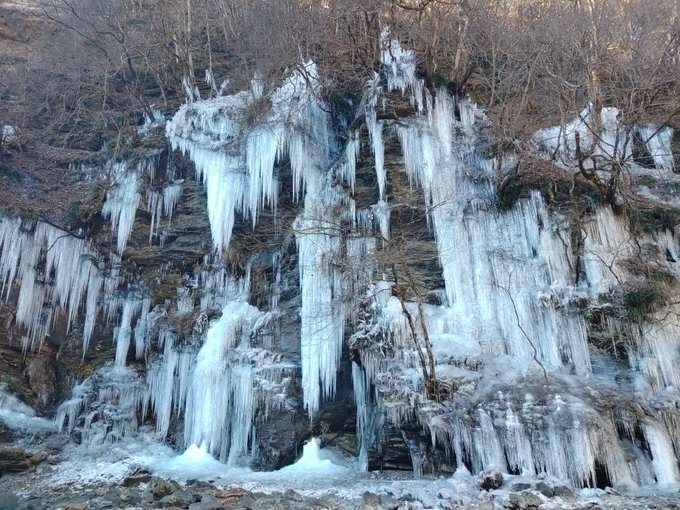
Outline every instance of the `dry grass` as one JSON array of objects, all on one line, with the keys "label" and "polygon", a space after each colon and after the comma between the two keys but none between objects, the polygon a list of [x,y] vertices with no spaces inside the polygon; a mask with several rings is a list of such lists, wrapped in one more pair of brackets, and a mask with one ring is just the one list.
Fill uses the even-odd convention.
[{"label": "dry grass", "polygon": [[13,148],[0,155],[0,212],[7,214],[21,214],[43,219],[62,225],[66,223],[69,202],[76,200],[85,201],[91,183],[82,181],[77,171],[68,169],[67,162],[82,161],[88,159],[93,154],[82,151],[59,149],[35,142],[29,142],[22,146]]}]

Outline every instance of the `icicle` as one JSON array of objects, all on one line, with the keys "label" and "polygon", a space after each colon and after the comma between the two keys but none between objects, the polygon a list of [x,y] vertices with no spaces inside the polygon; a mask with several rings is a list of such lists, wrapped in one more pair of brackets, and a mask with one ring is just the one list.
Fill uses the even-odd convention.
[{"label": "icicle", "polygon": [[162,195],[155,191],[147,190],[147,210],[151,213],[151,217],[149,235],[149,243],[151,246],[153,238],[156,234],[157,227],[160,221],[163,204]]},{"label": "icicle", "polygon": [[363,471],[368,471],[368,447],[370,440],[368,406],[369,402],[368,383],[361,367],[352,361],[352,376],[354,395],[354,400],[357,407],[357,436],[359,439],[359,468]]},{"label": "icicle", "polygon": [[259,99],[263,96],[264,90],[264,85],[263,80],[260,74],[256,73],[251,81],[251,90],[254,98]]},{"label": "icicle", "polygon": [[152,319],[150,316],[151,298],[149,297],[144,297],[141,302],[140,307],[141,311],[140,316],[137,322],[134,330],[135,346],[135,356],[137,360],[141,360],[145,358],[149,342],[149,331]]},{"label": "icicle", "polygon": [[282,271],[281,262],[282,258],[281,253],[276,252],[272,256],[272,265],[275,269],[275,279],[274,283],[272,287],[271,298],[271,309],[276,311],[279,307],[279,302],[282,290]]},{"label": "icicle", "polygon": [[57,410],[56,422],[60,431],[72,432],[75,428],[79,429],[82,443],[90,449],[115,442],[136,432],[139,425],[138,414],[145,415],[145,402],[149,399],[146,387],[135,372],[124,367],[116,367],[106,365],[73,389],[69,400],[61,404]]},{"label": "icicle", "polygon": [[[288,111],[294,115],[286,131],[287,148],[293,175],[294,194],[305,191],[305,211],[295,220],[294,227],[299,256],[300,283],[302,303],[301,310],[301,349],[303,400],[309,415],[313,416],[319,408],[321,399],[334,396],[337,369],[341,356],[345,316],[344,306],[338,297],[342,292],[343,279],[338,269],[332,266],[331,261],[340,255],[342,246],[337,209],[345,205],[346,194],[331,185],[332,174],[327,171],[330,162],[328,121],[326,112],[321,108],[314,90],[309,90],[308,83],[316,83],[317,70],[310,62],[306,66],[306,78],[294,74],[273,96],[274,109]],[[291,112],[291,104],[296,106]]]},{"label": "icicle", "polygon": [[88,282],[87,295],[85,314],[85,319],[83,331],[83,357],[87,351],[94,330],[99,310],[98,306],[100,293],[103,286],[103,279],[96,267],[93,264],[90,269],[90,273]]},{"label": "icicle", "polygon": [[409,89],[411,93],[411,100],[412,104],[416,105],[419,113],[424,110],[424,104],[423,100],[424,88],[421,80],[416,77],[416,60],[415,53],[410,50],[404,50],[396,39],[389,39],[389,30],[385,27],[381,34],[381,43],[382,47],[381,58],[381,62],[385,67],[387,74],[388,91],[399,90],[404,94]]},{"label": "icicle", "polygon": [[49,333],[52,326],[53,306],[60,306],[67,310],[67,330],[69,330],[79,311],[83,297],[87,294],[86,305],[86,320],[83,336],[83,348],[87,347],[98,310],[97,298],[99,291],[98,283],[101,279],[90,244],[84,240],[73,237],[51,226],[40,222],[23,226],[21,220],[0,217],[0,296],[4,294],[5,299],[9,298],[9,290],[14,281],[21,282],[17,300],[16,322],[26,329],[24,349],[35,349]]},{"label": "icicle", "polygon": [[489,469],[505,469],[505,459],[503,450],[500,443],[499,438],[488,413],[482,409],[477,412],[479,420],[479,427],[473,431],[475,454],[473,458],[477,460],[477,466],[476,470]]},{"label": "icicle", "polygon": [[253,129],[249,134],[246,151],[247,155],[247,167],[250,178],[249,187],[250,191],[249,202],[249,209],[254,228],[256,222],[258,210],[268,204],[276,212],[278,189],[277,182],[273,175],[274,166],[281,142],[282,134],[280,128],[269,126],[263,126]]},{"label": "icicle", "polygon": [[[220,144],[226,144],[240,135],[239,119],[243,116],[249,100],[247,92],[231,96],[221,97],[205,101],[183,105],[166,126],[166,134],[173,147],[189,154],[195,165],[197,176],[202,180],[207,192],[209,218],[214,246],[219,251],[228,249],[236,210],[242,210],[246,188],[243,156],[237,151],[229,151],[221,150]],[[229,116],[219,112],[230,112]]]},{"label": "icicle", "polygon": [[566,255],[563,238],[538,225],[551,225],[549,215],[541,198],[535,193],[529,202],[520,202],[508,214],[499,214],[487,204],[495,198],[487,183],[478,184],[467,177],[468,161],[477,162],[472,157],[474,132],[462,131],[456,141],[458,152],[452,150],[453,103],[439,98],[435,102],[431,123],[419,118],[398,129],[407,172],[412,183],[422,186],[431,215],[449,303],[461,317],[457,329],[472,335],[483,327],[482,337],[498,339],[487,344],[498,354],[505,353],[530,358],[536,346],[540,360],[551,366],[563,367],[563,354],[573,361],[578,373],[590,373],[585,324],[578,316],[566,316],[556,309],[555,301],[560,288],[568,286],[571,280],[570,262]]},{"label": "icicle", "polygon": [[371,143],[372,152],[375,159],[375,169],[379,192],[380,201],[383,201],[385,197],[386,177],[384,163],[384,155],[383,128],[382,123],[377,120],[376,103],[378,98],[378,94],[376,90],[372,99],[367,102],[365,116],[366,114],[366,123]]},{"label": "icicle", "polygon": [[182,83],[187,101],[188,102],[190,103],[194,101],[194,99],[193,88],[190,86],[189,81],[186,76],[183,76],[182,81]]},{"label": "icicle", "polygon": [[173,413],[184,408],[191,370],[191,366],[195,357],[195,351],[187,350],[181,351],[175,346],[174,337],[170,331],[165,331],[163,342],[164,350],[162,359],[150,366],[147,372],[147,382],[149,389],[152,410],[156,418],[156,434],[159,439],[164,439],[168,432]]},{"label": "icicle", "polygon": [[524,426],[520,421],[511,408],[510,404],[508,404],[506,414],[506,426],[507,434],[506,438],[507,444],[505,451],[508,457],[508,464],[511,469],[520,471],[521,475],[532,476],[535,472],[535,468],[532,456],[532,448]]},{"label": "icicle", "polygon": [[114,166],[113,172],[116,183],[107,193],[107,198],[102,208],[102,216],[105,218],[110,218],[113,231],[117,231],[117,254],[122,255],[124,251],[134,223],[136,211],[140,200],[140,195],[138,191],[138,175],[136,171],[132,171],[126,172],[126,168],[121,163]]},{"label": "icicle", "polygon": [[182,190],[182,186],[177,183],[173,183],[163,188],[163,213],[166,218],[168,218],[168,222],[172,222],[172,219],[175,208],[181,196]]},{"label": "icicle", "polygon": [[344,156],[339,165],[338,176],[350,186],[352,192],[354,192],[356,176],[356,164],[360,149],[360,144],[358,132],[355,132],[348,141],[344,152]]},{"label": "icicle", "polygon": [[140,310],[142,303],[137,297],[129,296],[124,300],[122,315],[119,325],[115,334],[116,351],[115,364],[118,367],[123,367],[125,366],[131,340],[132,330],[131,322]]},{"label": "icicle", "polygon": [[593,107],[591,103],[573,120],[563,126],[557,126],[539,130],[533,137],[535,144],[552,157],[555,153],[566,159],[575,160],[576,134],[580,139],[580,146],[583,153],[610,160],[614,159],[625,160],[630,156],[631,148],[629,143],[625,143],[629,134],[627,129],[623,127],[620,118],[621,114],[618,109],[611,107],[602,108],[600,114],[600,121],[601,131],[598,135],[596,144],[593,135]]},{"label": "icicle", "polygon": [[144,119],[144,123],[138,127],[138,133],[142,136],[146,136],[153,130],[164,126],[165,122],[165,118],[163,113],[160,108],[152,104],[150,108],[151,113],[151,117],[145,112]]},{"label": "icicle", "polygon": [[383,242],[389,241],[390,237],[390,218],[391,210],[388,204],[382,200],[371,207],[379,229]]},{"label": "icicle", "polygon": [[319,409],[321,397],[334,397],[336,371],[341,357],[342,343],[344,335],[344,308],[334,298],[334,270],[328,267],[329,257],[339,250],[339,236],[335,223],[318,219],[307,219],[303,217],[296,220],[295,229],[298,247],[302,302],[301,313],[301,335],[302,381],[305,407],[311,416]]}]

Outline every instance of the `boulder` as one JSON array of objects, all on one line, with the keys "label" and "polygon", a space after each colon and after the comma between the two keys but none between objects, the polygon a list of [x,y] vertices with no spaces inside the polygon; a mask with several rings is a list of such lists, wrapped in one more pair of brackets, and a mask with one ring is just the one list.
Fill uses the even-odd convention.
[{"label": "boulder", "polygon": [[570,499],[574,497],[574,493],[572,489],[566,486],[562,485],[555,485],[553,488],[553,495],[565,499]]},{"label": "boulder", "polygon": [[381,508],[380,496],[376,494],[367,491],[362,494],[362,510],[377,510]]},{"label": "boulder", "polygon": [[518,492],[532,488],[530,483],[522,482],[517,482],[511,485],[511,490],[517,492]]},{"label": "boulder", "polygon": [[525,510],[537,508],[542,504],[540,497],[531,491],[526,490],[519,493],[511,493],[505,506],[510,509]]},{"label": "boulder", "polygon": [[437,505],[437,498],[429,494],[425,493],[419,493],[417,496],[417,500],[422,504],[423,508],[428,509],[435,508]]},{"label": "boulder", "polygon": [[455,493],[452,489],[443,488],[438,491],[438,494],[439,498],[449,500],[454,499],[455,495]]},{"label": "boulder", "polygon": [[542,481],[540,481],[535,485],[535,489],[540,492],[540,493],[546,497],[550,498],[554,496],[554,491],[552,487],[551,487],[546,483]]},{"label": "boulder", "polygon": [[151,481],[152,475],[148,471],[142,470],[138,470],[133,473],[129,476],[124,479],[122,483],[123,487],[137,487],[141,483],[147,483]]},{"label": "boulder", "polygon": [[180,489],[160,499],[159,503],[162,505],[161,508],[165,508],[175,506],[181,507],[185,507],[196,501],[194,494],[186,490]]},{"label": "boulder", "polygon": [[484,471],[479,474],[476,481],[477,484],[480,489],[489,491],[500,488],[503,483],[503,476],[501,472],[497,470],[487,470],[489,471]]},{"label": "boulder", "polygon": [[180,490],[179,484],[173,480],[165,479],[157,477],[152,477],[149,482],[149,488],[155,500],[159,500],[174,493],[175,492]]},{"label": "boulder", "polygon": [[382,494],[379,499],[380,507],[386,510],[396,510],[401,504],[401,502],[392,496],[386,494]]}]

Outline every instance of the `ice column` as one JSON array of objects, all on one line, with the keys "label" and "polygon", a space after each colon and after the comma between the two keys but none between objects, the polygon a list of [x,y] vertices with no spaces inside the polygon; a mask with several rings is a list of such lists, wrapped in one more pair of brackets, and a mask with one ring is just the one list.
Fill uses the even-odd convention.
[{"label": "ice column", "polygon": [[370,397],[368,393],[369,388],[369,384],[364,372],[359,365],[354,362],[352,364],[352,376],[354,395],[354,400],[357,407],[357,435],[359,439],[359,468],[365,472],[368,468],[368,446],[370,442],[369,432],[369,413],[368,408]]},{"label": "ice column", "polygon": [[194,444],[205,447],[209,453],[222,460],[227,460],[232,463],[239,459],[248,449],[255,407],[253,386],[250,366],[230,363],[230,352],[237,347],[248,347],[250,330],[261,313],[255,307],[242,302],[231,302],[224,307],[221,318],[210,327],[203,345],[197,355],[187,394],[185,413],[185,445]]}]

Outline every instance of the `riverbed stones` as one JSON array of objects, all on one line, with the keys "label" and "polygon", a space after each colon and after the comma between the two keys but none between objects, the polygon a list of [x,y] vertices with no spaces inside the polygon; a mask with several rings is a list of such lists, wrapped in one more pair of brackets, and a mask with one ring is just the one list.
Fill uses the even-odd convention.
[{"label": "riverbed stones", "polygon": [[532,487],[530,483],[524,482],[517,482],[511,485],[511,490],[515,492],[518,492],[529,489]]},{"label": "riverbed stones", "polygon": [[400,506],[401,502],[397,499],[392,496],[387,494],[382,494],[379,498],[380,507],[385,510],[396,510]]},{"label": "riverbed stones", "polygon": [[537,508],[542,504],[542,500],[537,494],[530,490],[526,490],[519,493],[511,493],[508,498],[505,508],[513,510],[528,510]]}]

